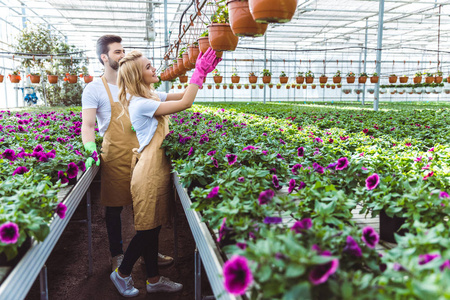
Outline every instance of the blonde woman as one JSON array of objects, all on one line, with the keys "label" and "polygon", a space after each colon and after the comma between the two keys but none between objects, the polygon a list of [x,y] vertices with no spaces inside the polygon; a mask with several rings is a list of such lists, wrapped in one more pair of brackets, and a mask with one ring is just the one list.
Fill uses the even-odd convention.
[{"label": "blonde woman", "polygon": [[147,276],[147,283],[146,288],[148,293],[159,292],[175,292],[182,289],[182,284],[173,282],[158,273],[158,239],[161,226],[167,222],[169,201],[172,194],[170,182],[170,164],[161,146],[162,142],[169,131],[168,115],[190,108],[203,81],[207,74],[214,70],[221,59],[216,57],[214,50],[209,48],[204,54],[200,53],[197,60],[195,69],[188,86],[181,100],[175,101],[161,102],[151,85],[159,80],[150,61],[138,51],[132,51],[120,60],[118,76],[119,100],[123,107],[123,111],[120,117],[129,116],[136,133],[139,143],[139,149],[133,149],[135,156],[133,160],[139,159],[134,168],[131,180],[131,192],[133,205],[136,234],[131,241],[126,251],[121,265],[109,276],[121,295],[127,297],[135,297],[140,293],[133,285],[131,274],[132,269],[138,258],[142,255],[145,261]]}]

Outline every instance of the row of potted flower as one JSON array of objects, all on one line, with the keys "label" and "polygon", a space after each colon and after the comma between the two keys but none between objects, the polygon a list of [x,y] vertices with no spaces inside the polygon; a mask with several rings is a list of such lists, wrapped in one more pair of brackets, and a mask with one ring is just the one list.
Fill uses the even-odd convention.
[{"label": "row of potted flower", "polygon": [[[78,77],[83,78],[85,83],[89,83],[89,82],[93,81],[93,76],[86,74],[79,74],[81,75],[67,73],[63,76],[59,75],[47,73],[47,79],[50,84],[56,84],[61,77],[67,82],[72,84],[78,82]],[[33,72],[25,76],[30,79],[30,82],[34,84],[39,84],[41,81],[41,73],[37,72]],[[11,83],[19,83],[22,78],[19,70],[17,70],[8,75]],[[0,74],[0,83],[3,82],[4,76]]]}]

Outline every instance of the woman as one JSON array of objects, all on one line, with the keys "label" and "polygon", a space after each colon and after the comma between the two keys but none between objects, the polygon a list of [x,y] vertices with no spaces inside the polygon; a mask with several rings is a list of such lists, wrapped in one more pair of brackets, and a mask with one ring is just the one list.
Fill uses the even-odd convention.
[{"label": "woman", "polygon": [[136,234],[131,241],[125,253],[123,261],[119,267],[111,273],[110,277],[121,295],[127,297],[135,297],[140,293],[133,285],[131,273],[134,264],[141,255],[144,257],[147,275],[147,292],[175,292],[182,289],[182,285],[171,281],[158,273],[158,238],[161,227],[168,219],[169,200],[173,196],[170,183],[170,164],[161,145],[169,130],[167,115],[182,111],[191,107],[199,88],[202,87],[203,81],[207,74],[214,70],[221,59],[216,57],[214,50],[209,48],[204,54],[200,53],[196,62],[196,67],[188,86],[181,100],[175,101],[161,102],[151,85],[159,80],[149,60],[138,51],[132,51],[120,60],[118,76],[119,100],[123,107],[123,111],[119,118],[129,116],[136,133],[139,143],[139,149],[132,149],[135,155],[133,162],[139,159],[132,172],[131,186]]}]

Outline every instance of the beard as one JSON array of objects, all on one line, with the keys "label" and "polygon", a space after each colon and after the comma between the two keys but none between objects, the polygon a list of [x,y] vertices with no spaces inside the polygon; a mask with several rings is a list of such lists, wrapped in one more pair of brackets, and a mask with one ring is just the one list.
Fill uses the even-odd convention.
[{"label": "beard", "polygon": [[109,59],[109,62],[108,60],[110,66],[113,70],[118,71],[119,65],[119,63],[111,59]]}]

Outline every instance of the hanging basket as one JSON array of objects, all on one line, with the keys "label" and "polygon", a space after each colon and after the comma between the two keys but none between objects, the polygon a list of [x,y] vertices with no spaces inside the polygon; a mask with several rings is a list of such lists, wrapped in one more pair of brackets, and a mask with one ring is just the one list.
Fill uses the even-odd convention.
[{"label": "hanging basket", "polygon": [[9,75],[11,83],[19,83],[21,80],[21,76],[19,75]]},{"label": "hanging basket", "polygon": [[222,83],[223,77],[224,76],[213,76],[214,82],[217,83]]},{"label": "hanging basket", "polygon": [[407,83],[407,82],[409,78],[410,77],[404,76],[403,76],[399,78],[401,84],[402,83]]},{"label": "hanging basket", "polygon": [[414,77],[413,80],[414,84],[416,84],[421,83],[422,79],[422,77],[420,76],[416,76],[418,77]]},{"label": "hanging basket", "polygon": [[92,82],[93,80],[93,76],[87,75],[86,75],[82,78],[84,78],[84,81],[86,84]]},{"label": "hanging basket", "polygon": [[374,76],[370,77],[371,84],[372,83],[378,83],[379,77],[377,76]]},{"label": "hanging basket", "polygon": [[183,58],[177,58],[177,64],[179,75],[186,73],[188,71],[185,67],[184,65]]},{"label": "hanging basket", "polygon": [[356,79],[356,78],[352,76],[348,76],[347,78],[346,76],[347,83],[350,84],[354,83]]},{"label": "hanging basket", "polygon": [[77,83],[78,80],[78,76],[76,75],[67,75],[67,79],[68,83],[73,84]]},{"label": "hanging basket", "polygon": [[389,79],[389,83],[396,83],[397,81],[397,76],[390,76]]},{"label": "hanging basket", "polygon": [[189,56],[187,52],[185,52],[185,54],[184,52],[182,56],[183,58],[183,64],[186,70],[188,71],[194,68],[195,64],[191,64],[189,60]]},{"label": "hanging basket", "polygon": [[297,76],[296,79],[296,83],[299,84],[303,84],[305,79],[303,76]]},{"label": "hanging basket", "polygon": [[443,81],[443,77],[441,76],[436,76],[434,80],[434,82],[438,84],[442,82]]},{"label": "hanging basket", "polygon": [[314,77],[306,77],[306,83],[309,84],[313,83],[314,81]]},{"label": "hanging basket", "polygon": [[256,76],[249,76],[249,83],[252,84],[256,84],[257,82],[258,77]]},{"label": "hanging basket", "polygon": [[288,82],[289,77],[285,76],[281,77],[279,77],[280,83],[285,84]]},{"label": "hanging basket", "polygon": [[[188,54],[190,63],[195,65],[196,61],[200,51],[199,46],[189,46],[188,49]],[[208,43],[209,45],[209,40]]]},{"label": "hanging basket", "polygon": [[232,76],[231,79],[232,83],[239,83],[240,81],[240,77],[238,76]]},{"label": "hanging basket", "polygon": [[[201,37],[198,39],[199,49],[200,52],[205,53],[210,46],[209,37],[207,36],[205,37]],[[198,54],[197,55],[198,57]],[[191,61],[192,63],[192,60]]]},{"label": "hanging basket", "polygon": [[40,76],[38,75],[30,75],[30,79],[31,83],[38,84],[40,83]]},{"label": "hanging basket", "polygon": [[2,83],[4,79],[4,75],[0,75],[0,83]]},{"label": "hanging basket", "polygon": [[174,63],[172,67],[172,71],[173,77],[178,77],[176,76],[180,75],[178,69],[178,64],[176,63]]},{"label": "hanging basket", "polygon": [[428,77],[425,77],[425,83],[433,83],[434,81],[434,77],[430,76],[426,76]]},{"label": "hanging basket", "polygon": [[358,82],[361,84],[365,84],[367,80],[367,76],[361,76],[358,78]]},{"label": "hanging basket", "polygon": [[271,76],[263,76],[262,80],[263,78],[263,83],[266,84],[270,83],[271,81]]},{"label": "hanging basket", "polygon": [[179,76],[179,79],[180,83],[187,83],[188,79],[188,76],[184,75],[185,76]]},{"label": "hanging basket", "polygon": [[324,76],[320,76],[322,77],[319,77],[319,82],[325,84],[323,83],[327,83],[328,77]]},{"label": "hanging basket", "polygon": [[233,51],[236,49],[239,39],[238,37],[234,35],[229,24],[227,23],[213,23],[208,26],[209,32],[209,42],[212,48],[217,51]]},{"label": "hanging basket", "polygon": [[252,15],[254,20],[259,23],[284,23],[289,22],[292,18],[296,10],[297,4],[297,0],[278,0],[275,6],[274,0],[249,0],[250,11]]},{"label": "hanging basket", "polygon": [[341,83],[342,77],[338,76],[334,77],[333,78],[333,83],[337,84],[340,83]]},{"label": "hanging basket", "polygon": [[263,36],[269,24],[264,24],[258,23],[254,20],[250,12],[248,0],[228,0],[227,3],[229,14],[230,25],[233,32],[236,36],[249,36],[254,37]]}]

